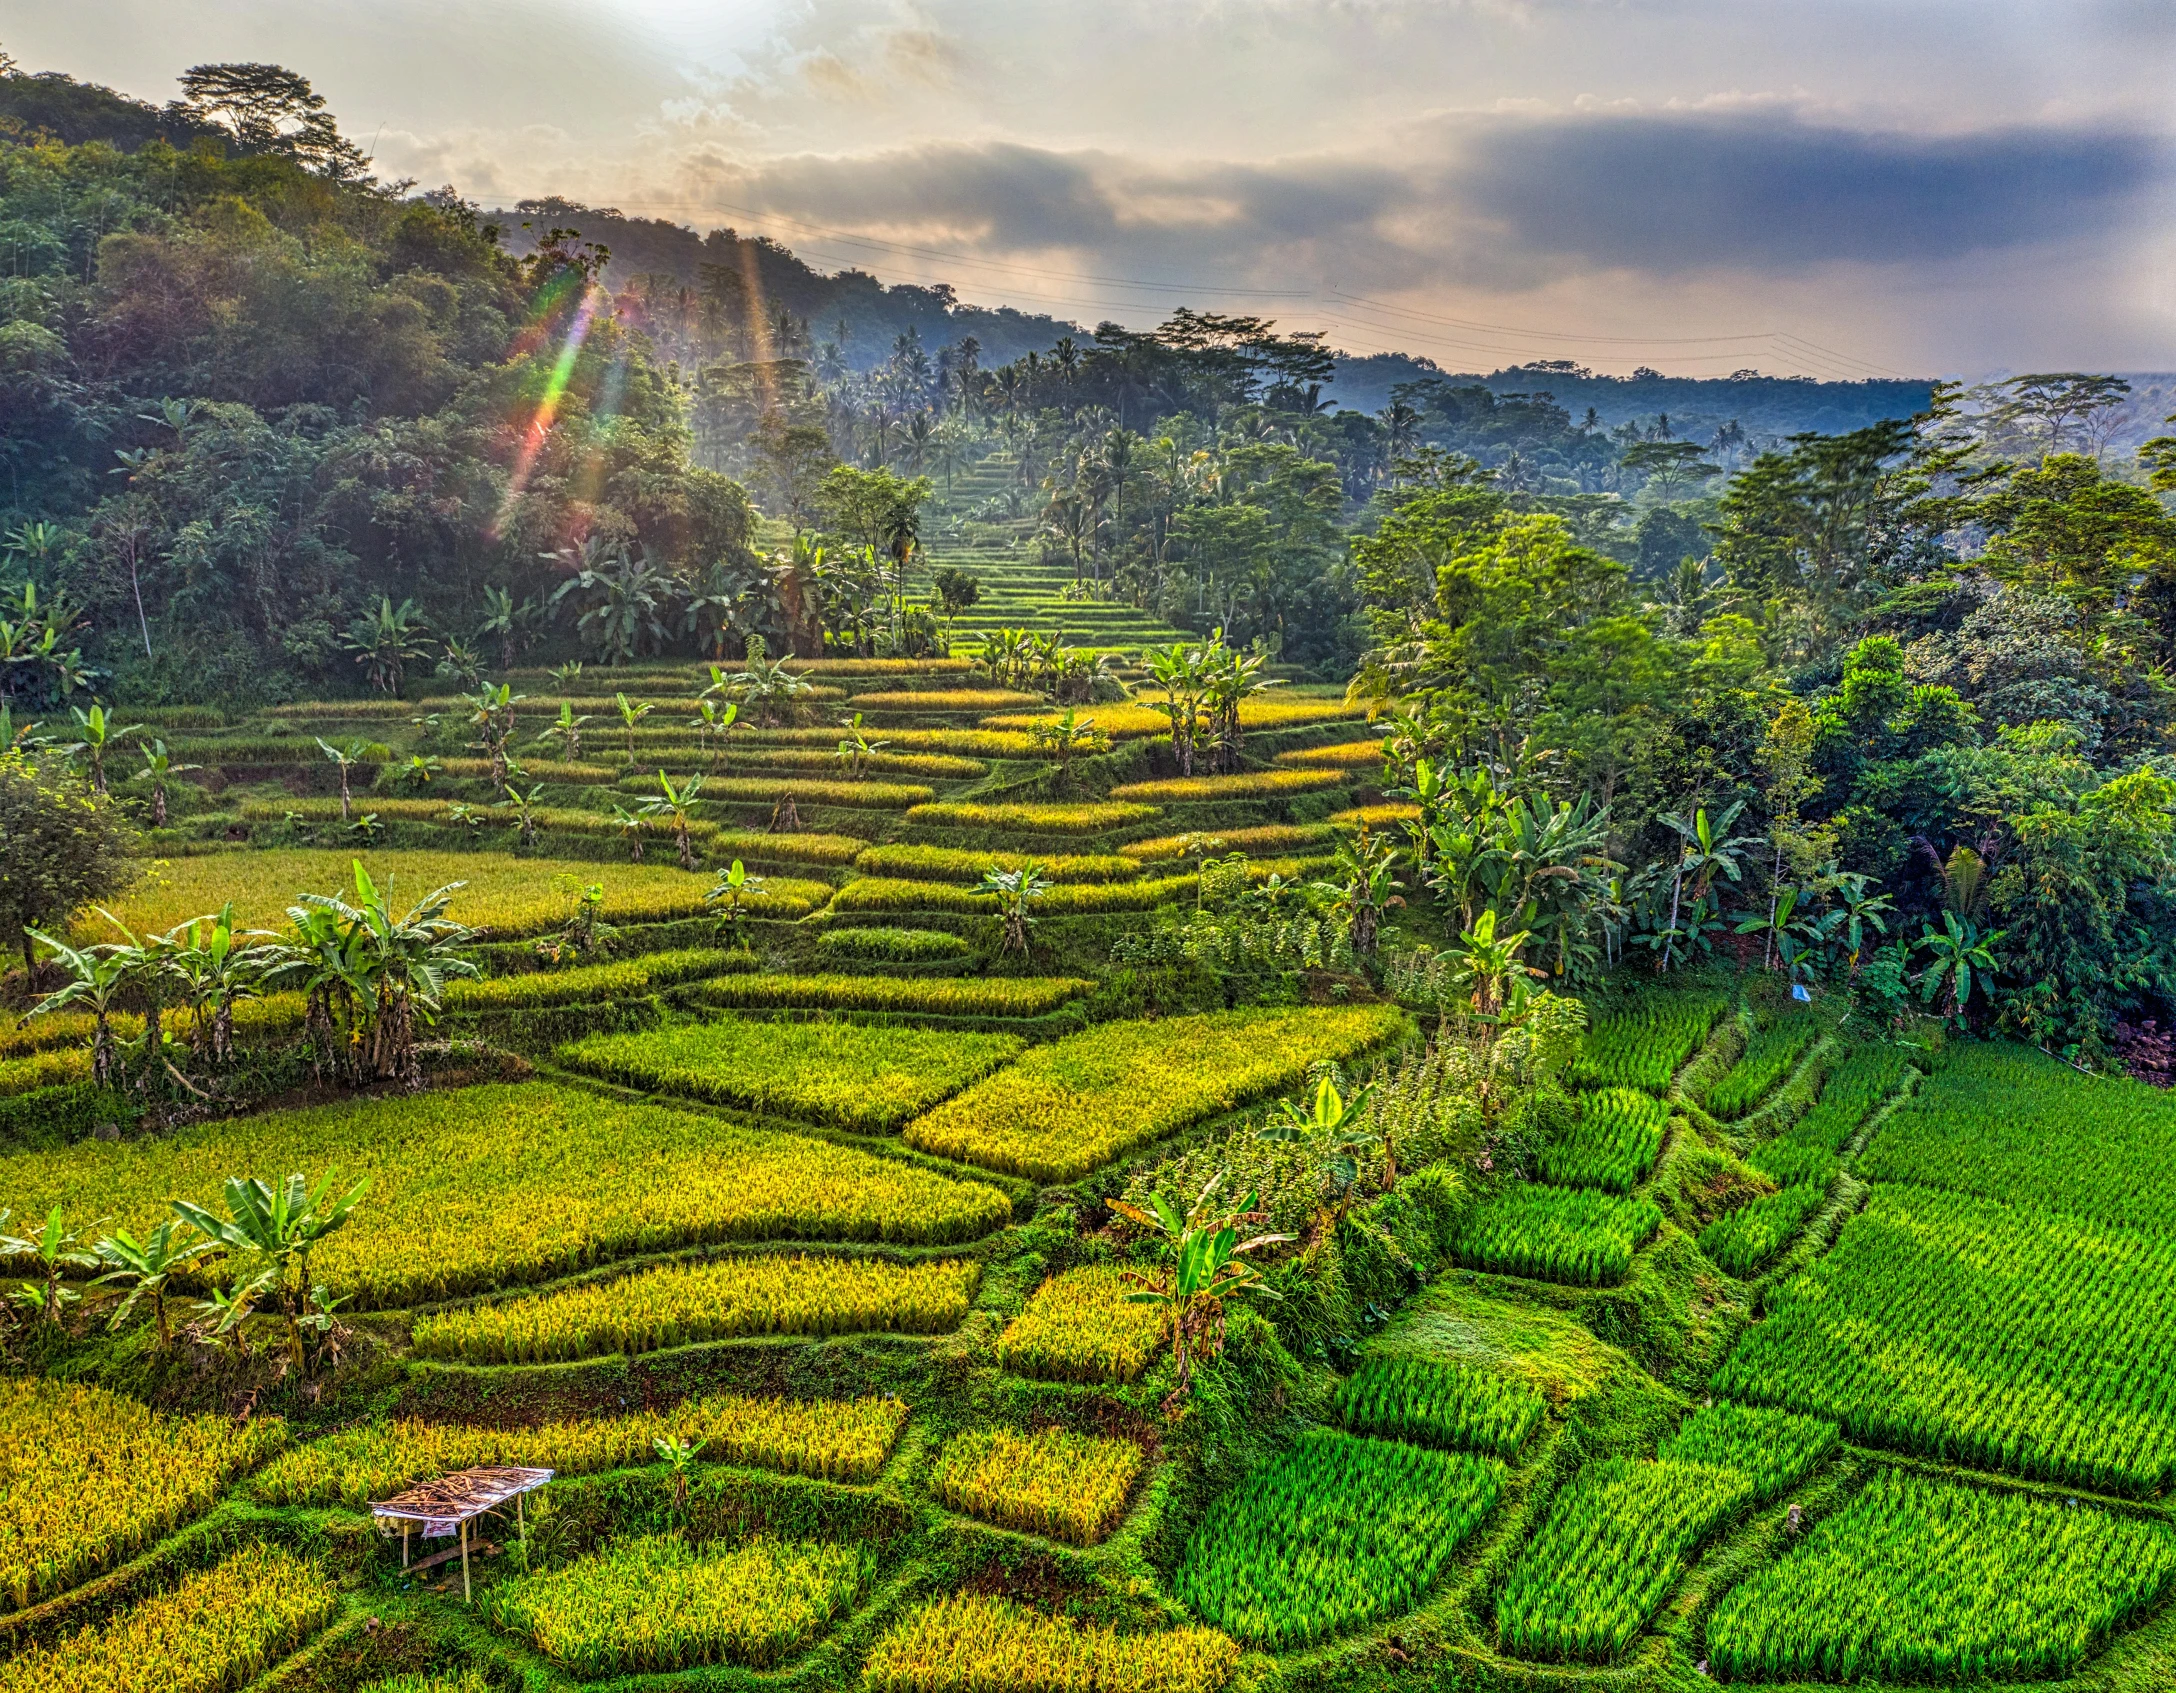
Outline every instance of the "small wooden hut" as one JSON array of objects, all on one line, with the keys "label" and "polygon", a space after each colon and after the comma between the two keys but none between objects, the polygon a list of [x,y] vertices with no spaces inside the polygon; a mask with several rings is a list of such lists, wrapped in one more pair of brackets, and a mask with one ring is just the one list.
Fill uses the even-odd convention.
[{"label": "small wooden hut", "polygon": [[409,1533],[417,1524],[424,1539],[459,1536],[459,1547],[437,1554],[412,1566],[419,1571],[460,1556],[465,1602],[471,1597],[469,1559],[472,1521],[513,1502],[518,1530],[524,1528],[522,1497],[551,1480],[554,1470],[511,1466],[482,1466],[457,1471],[407,1489],[390,1500],[372,1503],[372,1516],[400,1523],[404,1569],[410,1566]]}]

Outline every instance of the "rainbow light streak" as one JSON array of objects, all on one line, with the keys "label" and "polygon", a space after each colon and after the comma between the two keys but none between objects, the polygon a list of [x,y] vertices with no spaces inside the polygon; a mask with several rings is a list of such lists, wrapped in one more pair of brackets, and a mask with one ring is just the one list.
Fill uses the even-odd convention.
[{"label": "rainbow light streak", "polygon": [[513,508],[535,466],[565,394],[582,347],[604,299],[602,290],[592,288],[585,294],[575,314],[535,412],[528,426],[492,532],[494,539],[510,518]]}]

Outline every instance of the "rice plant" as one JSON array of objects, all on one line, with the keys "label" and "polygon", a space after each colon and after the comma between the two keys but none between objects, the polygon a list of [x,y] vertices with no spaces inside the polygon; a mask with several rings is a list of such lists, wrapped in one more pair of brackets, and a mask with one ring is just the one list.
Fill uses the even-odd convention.
[{"label": "rice plant", "polygon": [[1618,1458],[1588,1464],[1559,1494],[1542,1526],[1515,1562],[1496,1601],[1496,1621],[1502,1649],[1510,1656],[1551,1661],[1606,1662],[1620,1656],[1674,1587],[1695,1547],[1752,1497],[1753,1481],[1734,1469]]},{"label": "rice plant", "polygon": [[1629,1274],[1633,1254],[1661,1227],[1662,1213],[1651,1200],[1616,1196],[1597,1190],[1514,1184],[1475,1207],[1459,1223],[1453,1250],[1458,1262],[1468,1268],[1582,1286],[1612,1286]]},{"label": "rice plant", "polygon": [[966,939],[949,931],[882,927],[828,929],[817,937],[817,952],[828,957],[896,963],[918,963],[971,957],[974,949]]},{"label": "rice plant", "polygon": [[824,1256],[765,1257],[659,1267],[614,1280],[493,1304],[427,1315],[414,1324],[413,1341],[418,1356],[491,1363],[531,1363],[628,1353],[750,1335],[825,1335],[868,1332],[933,1333],[954,1330],[964,1319],[980,1276],[977,1263],[949,1260],[902,1264]]},{"label": "rice plant", "polygon": [[1348,1430],[1425,1444],[1476,1451],[1508,1459],[1514,1456],[1538,1423],[1546,1406],[1541,1394],[1529,1384],[1473,1364],[1444,1360],[1390,1357],[1368,1361],[1340,1387],[1337,1404]]},{"label": "rice plant", "polygon": [[1160,814],[1154,806],[1105,802],[1055,803],[994,803],[950,802],[921,804],[907,813],[907,822],[923,827],[963,830],[991,830],[1045,834],[1096,834],[1151,819]]},{"label": "rice plant", "polygon": [[1410,1026],[1396,1007],[1373,1005],[1336,1008],[1248,1010],[1103,1024],[1023,1054],[1019,1060],[907,1125],[905,1139],[921,1150],[1041,1181],[1068,1181],[1183,1126],[1290,1087],[1316,1062],[1350,1059],[1402,1035]]},{"label": "rice plant", "polygon": [[1165,778],[1120,785],[1110,790],[1111,799],[1160,805],[1217,803],[1223,801],[1279,798],[1339,788],[1351,779],[1343,769],[1296,769],[1286,768],[1227,775]]},{"label": "rice plant", "polygon": [[1696,1410],[1657,1449],[1659,1460],[1738,1470],[1752,1482],[1754,1503],[1764,1503],[1786,1492],[1835,1450],[1840,1435],[1834,1423],[1781,1411],[1720,1401]]},{"label": "rice plant", "polygon": [[1045,1014],[1092,991],[1093,982],[1070,977],[979,977],[910,978],[824,974],[805,976],[764,974],[725,977],[707,984],[698,996],[714,1005],[751,1008],[804,1008],[881,1011],[958,1017],[1031,1017]]},{"label": "rice plant", "polygon": [[[784,1116],[877,1132],[892,1128],[1016,1057],[1026,1044],[1015,1036],[834,1023],[770,1022],[727,1016],[705,1023],[675,1023],[649,1030],[592,1035],[558,1048],[557,1059],[569,1067],[636,1087],[735,1104]],[[947,987],[953,983],[872,978],[880,986]]]},{"label": "rice plant", "polygon": [[866,849],[855,859],[855,867],[864,874],[920,880],[975,882],[989,869],[1018,870],[1032,863],[1046,879],[1054,883],[1127,881],[1136,878],[1142,869],[1137,859],[1113,854],[1061,855],[1034,855],[1015,852],[930,846],[912,843],[887,843]]},{"label": "rice plant", "polygon": [[1828,1199],[1829,1191],[1826,1185],[1804,1181],[1755,1198],[1708,1223],[1697,1236],[1698,1249],[1726,1274],[1742,1278],[1752,1276],[1781,1252]]},{"label": "rice plant", "polygon": [[1708,1091],[1704,1104],[1714,1116],[1727,1120],[1743,1116],[1787,1075],[1818,1031],[1809,1013],[1786,1013],[1779,1021],[1755,1034],[1738,1060]]},{"label": "rice plant", "polygon": [[1611,1087],[1581,1095],[1578,1125],[1542,1149],[1537,1170],[1544,1181],[1561,1186],[1597,1188],[1620,1194],[1628,1193],[1655,1165],[1668,1124],[1668,1107],[1652,1095],[1633,1088]]},{"label": "rice plant", "polygon": [[[833,898],[831,910],[841,913],[876,912],[937,912],[994,915],[1000,910],[995,895],[957,884],[865,876],[847,882]],[[1040,916],[1148,910],[1194,898],[1199,884],[1193,875],[1107,883],[1075,883],[1050,886],[1035,898],[1032,909]]]},{"label": "rice plant", "polygon": [[1707,1652],[1716,1675],[1729,1681],[1924,1682],[2057,1679],[2071,1675],[2118,1628],[2160,1601],[2176,1578],[2176,1537],[2165,1523],[2127,1518],[2101,1510],[1884,1469],[1843,1509],[1818,1523],[1802,1543],[1724,1594],[1706,1625]]},{"label": "rice plant", "polygon": [[1009,1600],[961,1594],[919,1605],[876,1642],[863,1667],[863,1685],[872,1693],[1216,1693],[1229,1679],[1241,1655],[1237,1644],[1217,1630],[1191,1627],[1130,1634],[1043,1615]]},{"label": "rice plant", "polygon": [[1425,1594],[1439,1570],[1496,1504],[1507,1474],[1499,1461],[1314,1428],[1303,1431],[1290,1448],[1211,1503],[1195,1529],[1172,1579],[1172,1592],[1200,1617],[1241,1638],[1278,1651],[1306,1645],[1412,1608]]},{"label": "rice plant", "polygon": [[1143,1464],[1143,1452],[1135,1442],[1049,1427],[1027,1435],[1003,1428],[968,1429],[954,1436],[940,1453],[929,1475],[932,1494],[953,1509],[1009,1527],[1081,1545],[1092,1545],[1110,1532],[1124,1513],[1128,1493]]},{"label": "rice plant", "polygon": [[1640,995],[1629,1009],[1600,1018],[1590,1028],[1572,1073],[1576,1082],[1585,1087],[1626,1086],[1659,1093],[1666,1089],[1676,1072],[1700,1046],[1728,1004],[1724,995],[1705,991],[1651,990]]},{"label": "rice plant", "polygon": [[618,1541],[567,1566],[503,1581],[484,1595],[483,1611],[498,1626],[525,1638],[554,1663],[577,1677],[668,1671],[721,1662],[768,1668],[801,1648],[854,1600],[875,1569],[873,1548],[778,1540],[759,1535],[734,1548],[694,1547],[678,1536],[647,1536]]},{"label": "rice plant", "polygon": [[712,949],[689,949],[646,954],[597,964],[448,983],[442,999],[448,1010],[474,1012],[595,1003],[646,994],[659,988],[743,968],[744,955]]},{"label": "rice plant", "polygon": [[1159,1307],[1130,1300],[1136,1288],[1114,1266],[1081,1266],[1045,1281],[1001,1334],[996,1348],[1001,1366],[1020,1374],[1042,1379],[1091,1383],[1130,1381],[1138,1377],[1160,1350],[1166,1335],[1165,1319]]}]

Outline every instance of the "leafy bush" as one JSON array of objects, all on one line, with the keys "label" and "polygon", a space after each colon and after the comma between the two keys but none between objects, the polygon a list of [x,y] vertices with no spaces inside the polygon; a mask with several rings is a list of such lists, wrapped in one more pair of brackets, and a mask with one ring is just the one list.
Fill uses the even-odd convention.
[{"label": "leafy bush", "polygon": [[920,1605],[877,1641],[864,1666],[863,1683],[870,1693],[1094,1693],[1214,1693],[1226,1684],[1239,1658],[1238,1645],[1216,1630],[1189,1627],[1133,1635],[1045,1616],[1005,1599],[961,1595]]},{"label": "leafy bush", "polygon": [[646,1536],[620,1541],[562,1568],[516,1577],[489,1590],[483,1602],[487,1616],[578,1677],[667,1671],[723,1662],[768,1667],[804,1646],[837,1614],[849,1607],[875,1568],[873,1549],[776,1540],[759,1535],[734,1548],[692,1547],[678,1536]]},{"label": "leafy bush", "polygon": [[945,1243],[975,1238],[1010,1220],[1011,1204],[995,1187],[949,1179],[881,1156],[796,1135],[748,1129],[702,1113],[610,1100],[582,1089],[527,1082],[339,1104],[185,1127],[163,1137],[18,1154],[8,1158],[0,1203],[39,1217],[57,1203],[69,1217],[109,1217],[138,1235],[167,1215],[170,1196],[216,1204],[221,1182],[235,1173],[338,1169],[346,1181],[371,1178],[367,1206],[313,1256],[312,1276],[368,1306],[400,1306],[567,1273],[622,1254],[715,1242],[793,1238]]},{"label": "leafy bush", "polygon": [[1604,1662],[1619,1657],[1675,1585],[1695,1547],[1752,1497],[1752,1481],[1737,1470],[1617,1458],[1591,1463],[1558,1495],[1543,1526],[1516,1561],[1497,1600],[1496,1617],[1502,1648],[1509,1655],[1532,1659]]},{"label": "leafy bush", "polygon": [[1708,1223],[1696,1238],[1699,1250],[1728,1275],[1750,1277],[1779,1253],[1828,1199],[1828,1185],[1805,1182],[1785,1186],[1775,1193],[1756,1198]]},{"label": "leafy bush", "polygon": [[1573,1069],[1574,1080],[1584,1087],[1629,1086],[1660,1094],[1703,1041],[1729,1002],[1722,994],[1698,991],[1650,991],[1641,995],[1631,1009],[1601,1018],[1592,1025]]},{"label": "leafy bush", "polygon": [[[998,909],[996,896],[956,885],[863,876],[844,885],[832,901],[833,911],[923,911],[968,914],[994,914]],[[1197,878],[1188,876],[1118,883],[1069,884],[1050,888],[1034,899],[1031,909],[1040,916],[1119,911],[1142,911],[1195,897]]]},{"label": "leafy bush", "polygon": [[837,975],[783,976],[767,975],[728,977],[706,985],[701,996],[715,1005],[738,1007],[807,1007],[969,1017],[1028,1017],[1044,1015],[1093,989],[1093,982],[1071,978],[918,978]]},{"label": "leafy bush", "polygon": [[1154,806],[1125,803],[1003,803],[944,802],[916,806],[907,813],[907,822],[925,827],[970,830],[992,829],[1047,834],[1097,834],[1148,820],[1160,814]]},{"label": "leafy bush", "polygon": [[1699,1408],[1657,1449],[1658,1460],[1724,1468],[1742,1473],[1753,1486],[1753,1503],[1762,1504],[1789,1490],[1836,1449],[1840,1432],[1832,1422],[1781,1411],[1721,1401]]},{"label": "leafy bush", "polygon": [[1541,1178],[1556,1185],[1599,1188],[1620,1194],[1629,1193],[1655,1164],[1668,1123],[1668,1109],[1657,1097],[1635,1089],[1615,1086],[1582,1095],[1580,1120],[1570,1132],[1544,1146],[1538,1161]]},{"label": "leafy bush", "polygon": [[1048,881],[1093,883],[1131,880],[1140,874],[1141,864],[1133,858],[1115,855],[1036,855],[980,849],[960,849],[905,843],[890,843],[869,848],[856,857],[855,868],[868,875],[974,882],[988,869],[1019,870],[1033,863]]},{"label": "leafy bush", "polygon": [[948,931],[880,927],[829,929],[817,937],[818,953],[897,963],[931,962],[972,956],[974,949],[964,938]]},{"label": "leafy bush", "polygon": [[724,1017],[711,1022],[590,1036],[559,1048],[560,1063],[627,1085],[746,1106],[773,1113],[871,1131],[890,1129],[1014,1057],[1026,1044],[1017,1037],[831,1023],[771,1022]]},{"label": "leafy bush", "polygon": [[240,1550],[212,1569],[186,1575],[177,1585],[49,1644],[29,1643],[0,1665],[0,1693],[217,1693],[252,1682],[331,1616],[340,1602],[337,1588],[317,1566],[278,1546],[256,1545]]},{"label": "leafy bush", "polygon": [[1136,1379],[1158,1353],[1166,1335],[1166,1321],[1157,1306],[1131,1302],[1129,1295],[1139,1288],[1114,1267],[1092,1265],[1075,1268],[1044,1282],[999,1337],[996,1350],[1002,1367],[1033,1378],[1087,1383],[1124,1382]]},{"label": "leafy bush", "polygon": [[1946,1188],[2171,1235],[2176,1228],[2176,1097],[2128,1078],[2090,1078],[2028,1048],[1994,1043],[1958,1043],[1927,1082],[1887,1117],[1861,1159],[1861,1169],[1872,1179]]},{"label": "leafy bush", "polygon": [[824,1335],[868,1332],[947,1333],[963,1321],[979,1278],[977,1263],[947,1259],[904,1265],[886,1261],[798,1255],[733,1257],[704,1263],[664,1265],[624,1277],[513,1300],[424,1316],[414,1324],[414,1350],[423,1357],[494,1363],[541,1362],[645,1351],[754,1334]]},{"label": "leafy bush", "polygon": [[1385,761],[1385,742],[1381,739],[1371,739],[1310,748],[1289,750],[1276,754],[1272,762],[1277,766],[1303,768],[1331,768],[1348,771],[1377,771]]},{"label": "leafy bush", "polygon": [[1768,1297],[1766,1318],[1748,1329],[1711,1381],[1717,1394],[1835,1420],[1852,1439],[1934,1458],[2119,1493],[2150,1495],[2176,1484],[2176,1424],[2166,1412],[2176,1387],[2176,1241],[2060,1214],[2039,1216],[2011,1206],[1928,1188],[1877,1183],[1866,1208],[1846,1222],[1832,1251]]},{"label": "leafy bush", "polygon": [[256,1475],[251,1491],[269,1503],[360,1507],[435,1475],[477,1465],[534,1464],[572,1475],[651,1462],[658,1437],[702,1443],[704,1459],[852,1482],[872,1481],[888,1457],[908,1416],[903,1401],[886,1397],[813,1401],[721,1394],[684,1401],[668,1410],[503,1429],[401,1419],[344,1429],[286,1453]]},{"label": "leafy bush", "polygon": [[1213,1502],[1194,1531],[1172,1579],[1173,1592],[1197,1614],[1240,1637],[1277,1651],[1302,1646],[1409,1608],[1427,1591],[1437,1572],[1494,1506],[1505,1482],[1505,1467],[1495,1459],[1440,1452],[1318,1428],[1304,1429],[1290,1449]]},{"label": "leafy bush", "polygon": [[1347,1060],[1403,1035],[1410,1026],[1397,1008],[1379,1005],[1297,1010],[1247,1010],[1101,1025],[1027,1052],[1014,1064],[908,1125],[905,1139],[922,1150],[1041,1181],[1068,1181],[1188,1124],[1290,1087],[1316,1062]]},{"label": "leafy bush", "polygon": [[1222,776],[1181,777],[1124,784],[1110,790],[1112,800],[1158,804],[1187,803],[1192,804],[1282,796],[1340,787],[1349,779],[1343,770],[1281,769]]},{"label": "leafy bush", "polygon": [[285,1438],[285,1425],[275,1417],[240,1424],[225,1416],[173,1417],[99,1388],[32,1377],[0,1377],[0,1562],[0,1592],[17,1608],[75,1585],[105,1565],[127,1556],[206,1509],[229,1480],[279,1449]]},{"label": "leafy bush", "polygon": [[1939,1682],[1992,1679],[2050,1680],[2069,1676],[2122,1623],[2158,1602],[2176,1575],[2176,1541],[2162,1524],[2127,1519],[2102,1511],[1885,1469],[1841,1511],[1819,1523],[1800,1545],[1723,1595],[1706,1627],[1708,1649],[1716,1675],[1730,1681]]},{"label": "leafy bush", "polygon": [[1590,1189],[1570,1189],[1518,1184],[1477,1205],[1461,1222],[1453,1249],[1458,1262],[1470,1268],[1580,1286],[1615,1286],[1628,1274],[1633,1253],[1660,1228],[1661,1210],[1648,1199],[1621,1197]]},{"label": "leafy bush", "polygon": [[1756,1033],[1736,1063],[1709,1089],[1704,1104],[1715,1117],[1727,1120],[1741,1117],[1768,1094],[1792,1068],[1818,1031],[1809,1013],[1788,1013],[1780,1021]]},{"label": "leafy bush", "polygon": [[656,989],[746,967],[746,955],[711,949],[690,949],[647,954],[598,964],[447,983],[443,1003],[451,1011],[478,1011],[592,1003],[645,994]]},{"label": "leafy bush", "polygon": [[1347,1427],[1356,1432],[1445,1447],[1473,1450],[1505,1458],[1513,1457],[1541,1418],[1546,1402],[1532,1386],[1476,1365],[1431,1359],[1393,1357],[1369,1361],[1339,1388],[1338,1406]]},{"label": "leafy bush", "polygon": [[951,1508],[1025,1532],[1038,1533],[1078,1545],[1092,1545],[1111,1532],[1123,1514],[1128,1493],[1143,1464],[1143,1454],[1137,1443],[1049,1427],[1028,1435],[1005,1429],[968,1429],[954,1436],[940,1453],[929,1475],[932,1494]]}]

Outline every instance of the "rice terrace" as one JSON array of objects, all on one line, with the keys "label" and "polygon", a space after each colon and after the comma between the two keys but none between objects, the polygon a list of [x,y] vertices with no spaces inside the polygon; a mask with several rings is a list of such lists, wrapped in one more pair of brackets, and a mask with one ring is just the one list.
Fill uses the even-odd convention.
[{"label": "rice terrace", "polygon": [[[195,64],[164,103],[0,54],[0,1693],[1676,1693],[1716,1686],[2164,1693],[2176,1688],[2176,381],[2097,369],[1974,380],[1874,374],[1810,338],[1646,324],[1635,255],[1610,261],[1626,315],[1486,373],[1358,339],[1369,323],[1513,337],[1513,307],[1451,292],[1150,283],[1147,247],[1032,285],[1154,294],[1153,324],[878,279],[826,244],[862,241],[902,275],[953,262],[1004,297],[987,226],[842,232],[854,122],[794,155],[780,238],[629,210],[423,189],[386,161],[538,170],[589,118],[493,129],[500,65],[473,72],[478,127],[432,145],[389,91],[382,159],[299,73],[256,60]],[[771,91],[929,116],[972,59],[842,26]],[[652,104],[708,147],[805,121],[759,99],[760,59]],[[1608,159],[1568,152],[1542,101],[1520,142],[1602,199]],[[1341,14],[1323,51],[1470,27]],[[1139,190],[1167,235],[1227,188]],[[782,196],[778,178],[710,170],[703,193]],[[1580,242],[1499,257],[1562,269],[1573,312]],[[584,48],[597,100],[628,56]]]}]

